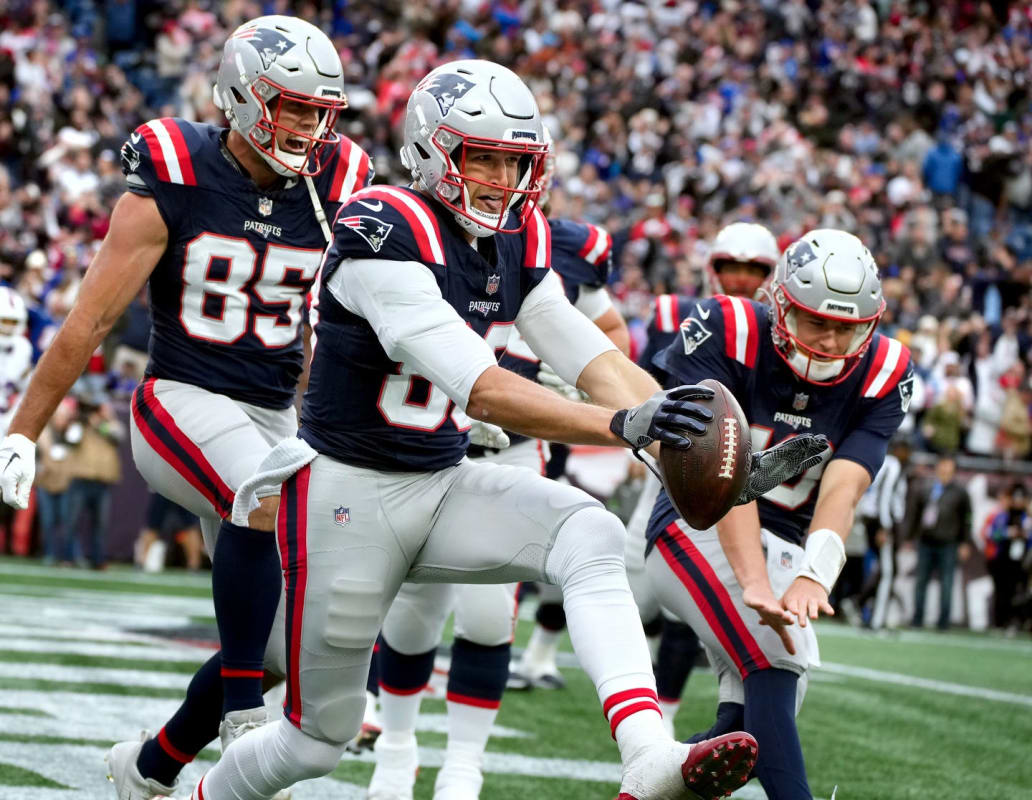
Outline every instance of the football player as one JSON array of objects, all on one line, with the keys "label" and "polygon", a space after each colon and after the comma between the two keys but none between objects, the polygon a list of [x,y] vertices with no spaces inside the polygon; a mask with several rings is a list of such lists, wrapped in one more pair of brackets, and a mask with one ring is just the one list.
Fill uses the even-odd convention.
[{"label": "football player", "polygon": [[[655,631],[659,634],[655,662],[658,695],[664,723],[672,735],[681,697],[700,647],[698,638],[691,627],[679,621],[663,617],[645,570],[646,527],[660,487],[659,481],[650,473],[646,473],[641,495],[627,527],[628,533],[626,559],[629,581],[647,633]],[[706,284],[711,293],[760,300],[780,253],[775,237],[766,227],[755,223],[736,222],[723,227],[714,238],[705,268]],[[680,336],[685,336],[685,347],[692,347],[690,340],[702,335],[690,321],[682,334],[681,325],[699,299],[683,295],[657,295],[653,316],[647,330],[647,342],[638,363],[654,374],[661,383],[665,380],[652,358]]]},{"label": "football player", "polygon": [[[435,654],[448,616],[454,608],[455,628],[446,698],[448,713],[448,740],[444,761],[435,781],[435,797],[440,800],[478,797],[482,781],[482,757],[507,683],[516,609],[516,584],[406,584],[402,586],[387,615],[374,663],[380,672],[380,735],[375,744],[376,766],[369,785],[369,798],[411,798],[418,752],[415,729],[423,688],[431,677]],[[624,353],[630,348],[627,327],[605,289],[611,266],[612,241],[608,232],[597,226],[560,219],[547,219],[551,235],[551,266],[561,281],[566,298]],[[544,475],[548,443],[515,433],[501,434],[503,441],[477,443],[472,430],[469,458],[527,468]],[[531,380],[537,380],[567,396],[580,394],[541,362],[514,328],[498,364]],[[540,202],[543,213],[547,214],[553,144],[546,134],[549,147]],[[500,278],[488,276],[487,294],[496,294]],[[562,616],[561,594],[556,591],[555,612]],[[542,584],[542,591],[555,590],[549,584]]]},{"label": "football player", "polygon": [[[152,488],[199,516],[213,567],[213,595],[222,649],[193,678],[184,704],[153,739],[117,744],[108,755],[109,773],[121,800],[171,793],[178,771],[219,733],[225,744],[266,718],[262,699],[263,657],[282,591],[278,551],[273,532],[278,499],[274,490],[237,526],[226,520],[237,488],[278,440],[296,433],[295,389],[303,367],[302,314],[329,236],[328,224],[344,199],[370,176],[369,158],[357,145],[332,130],[337,116],[347,104],[339,55],[329,39],[309,22],[271,15],[241,25],[226,42],[213,96],[229,120],[229,130],[173,118],[154,119],[135,130],[121,150],[128,187],[113,211],[110,230],[86,275],[76,305],[43,358],[0,450],[3,500],[24,507],[34,475],[35,438],[108,330],[147,281],[153,322],[147,375],[133,395],[131,436],[135,463]],[[269,668],[283,675],[282,653],[270,652]],[[282,651],[282,634],[271,639]]]},{"label": "football player", "polygon": [[[647,649],[624,572],[622,524],[587,494],[524,469],[467,460],[469,414],[505,429],[548,440],[658,448],[659,440],[682,447],[689,441],[673,429],[702,431],[713,415],[693,400],[710,394],[696,386],[663,391],[568,302],[550,265],[549,227],[536,204],[545,149],[540,118],[532,93],[513,72],[486,61],[454,61],[431,71],[410,94],[404,122],[403,162],[414,176],[412,187],[375,187],[356,193],[339,213],[322,271],[317,339],[299,437],[281,442],[237,497],[234,518],[255,504],[252,487],[283,479],[278,527],[286,589],[287,689],[283,720],[240,737],[198,784],[193,796],[218,800],[268,797],[284,786],[331,771],[362,721],[369,658],[388,607],[403,582],[510,582],[529,578],[560,584],[574,647],[595,685],[624,764],[621,790],[625,798],[719,798],[745,781],[753,760],[751,738],[737,733],[690,746],[673,742],[662,729]],[[497,365],[514,325],[561,378],[585,391],[598,405],[573,403]],[[744,500],[810,463],[823,446],[814,436],[788,444],[787,468],[778,453],[756,456]]]},{"label": "football player", "polygon": [[32,347],[26,335],[28,314],[25,302],[21,295],[10,286],[0,285],[0,434],[5,434],[16,407],[16,404],[27,381],[32,367]]},{"label": "football player", "polygon": [[855,506],[877,472],[910,401],[913,369],[907,347],[874,331],[884,308],[878,269],[869,251],[855,236],[839,230],[810,231],[787,248],[776,268],[771,288],[773,306],[735,297],[721,296],[695,304],[677,339],[654,359],[672,385],[715,377],[736,394],[750,423],[754,449],[808,432],[827,435],[832,451],[820,464],[764,494],[757,502],[737,507],[707,532],[690,530],[661,491],[648,526],[649,553],[645,564],[659,603],[693,628],[706,645],[720,682],[718,721],[703,737],[743,727],[757,738],[760,748],[755,772],[770,799],[811,798],[794,719],[805,692],[808,666],[819,664],[814,628],[806,622],[831,611],[827,597],[844,563],[844,541],[851,529]]}]

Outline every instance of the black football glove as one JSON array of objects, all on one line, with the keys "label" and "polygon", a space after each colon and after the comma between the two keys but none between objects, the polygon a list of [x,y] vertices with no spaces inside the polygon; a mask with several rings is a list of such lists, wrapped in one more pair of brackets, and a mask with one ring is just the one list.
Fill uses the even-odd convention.
[{"label": "black football glove", "polygon": [[712,422],[714,415],[708,408],[691,401],[712,398],[715,392],[707,387],[687,385],[655,393],[643,403],[632,408],[616,411],[610,423],[610,430],[630,445],[635,452],[658,440],[675,448],[686,449],[691,446],[691,441],[682,431],[700,435],[706,432],[706,423]]},{"label": "black football glove", "polygon": [[828,439],[822,435],[803,434],[793,437],[769,449],[753,453],[749,477],[742,493],[735,504],[741,505],[756,499],[782,483],[820,463],[829,447]]}]

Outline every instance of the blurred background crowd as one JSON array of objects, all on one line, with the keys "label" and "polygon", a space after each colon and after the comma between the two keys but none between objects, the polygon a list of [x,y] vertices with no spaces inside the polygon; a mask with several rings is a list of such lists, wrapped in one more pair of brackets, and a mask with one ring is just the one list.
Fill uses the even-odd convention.
[{"label": "blurred background crowd", "polygon": [[[29,305],[29,334],[37,358],[74,301],[80,280],[107,229],[109,213],[124,186],[117,153],[128,133],[148,119],[167,115],[224,125],[210,98],[213,76],[226,34],[247,18],[287,12],[319,24],[336,42],[346,71],[350,107],[339,126],[373,156],[378,181],[406,182],[397,153],[400,121],[410,89],[427,71],[446,60],[479,56],[513,66],[531,86],[557,145],[553,214],[604,225],[614,237],[612,292],[640,350],[657,293],[702,293],[709,245],[720,226],[736,220],[758,221],[773,230],[782,248],[808,228],[835,226],[855,233],[869,246],[881,268],[888,307],[880,329],[911,347],[919,376],[905,430],[919,466],[956,453],[962,476],[980,475],[967,541],[985,562],[991,515],[1012,507],[1015,490],[1027,509],[1032,437],[1032,3],[965,0],[725,0],[486,0],[259,2],[252,0],[10,0],[0,5],[0,281],[17,288]],[[83,404],[117,447],[117,407],[142,373],[149,325],[145,297],[140,297],[98,353],[82,386]],[[1032,548],[1032,531],[1022,522],[1020,565]]]}]

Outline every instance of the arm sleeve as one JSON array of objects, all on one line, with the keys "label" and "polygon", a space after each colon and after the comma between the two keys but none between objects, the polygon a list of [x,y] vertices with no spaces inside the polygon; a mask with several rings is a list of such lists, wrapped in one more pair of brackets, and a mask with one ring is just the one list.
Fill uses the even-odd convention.
[{"label": "arm sleeve", "polygon": [[443,297],[433,275],[428,268],[419,263],[366,259],[345,259],[327,281],[327,288],[343,307],[367,320],[390,359],[412,365],[414,370],[442,390],[464,411],[471,391],[477,379],[486,369],[497,364],[494,354],[486,342],[470,329]]},{"label": "arm sleeve", "polygon": [[557,275],[551,271],[528,293],[515,320],[517,328],[537,356],[550,365],[562,379],[574,386],[584,368],[601,353],[616,349],[615,345],[586,317],[569,302],[563,292]]},{"label": "arm sleeve", "polygon": [[582,286],[574,307],[592,321],[596,320],[613,306],[612,301],[605,287],[592,287]]}]

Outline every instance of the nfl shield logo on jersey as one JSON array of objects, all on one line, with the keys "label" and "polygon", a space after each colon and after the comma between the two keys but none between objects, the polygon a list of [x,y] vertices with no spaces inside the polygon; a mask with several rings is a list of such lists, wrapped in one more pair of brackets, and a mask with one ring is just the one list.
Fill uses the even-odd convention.
[{"label": "nfl shield logo on jersey", "polygon": [[808,404],[809,397],[808,394],[800,392],[795,394],[792,404],[793,409],[800,411],[805,410]]},{"label": "nfl shield logo on jersey", "polygon": [[258,211],[260,215],[265,216],[271,215],[273,207],[273,203],[271,199],[266,197],[260,197],[258,201]]},{"label": "nfl shield logo on jersey", "polygon": [[337,525],[343,526],[350,522],[350,509],[347,507],[341,506],[334,509],[334,520]]},{"label": "nfl shield logo on jersey", "polygon": [[791,569],[793,564],[793,559],[791,551],[782,551],[780,558],[780,564],[782,568],[787,569]]},{"label": "nfl shield logo on jersey", "polygon": [[489,296],[495,294],[498,290],[500,283],[500,275],[496,274],[493,274],[488,277],[486,287],[486,292]]}]

